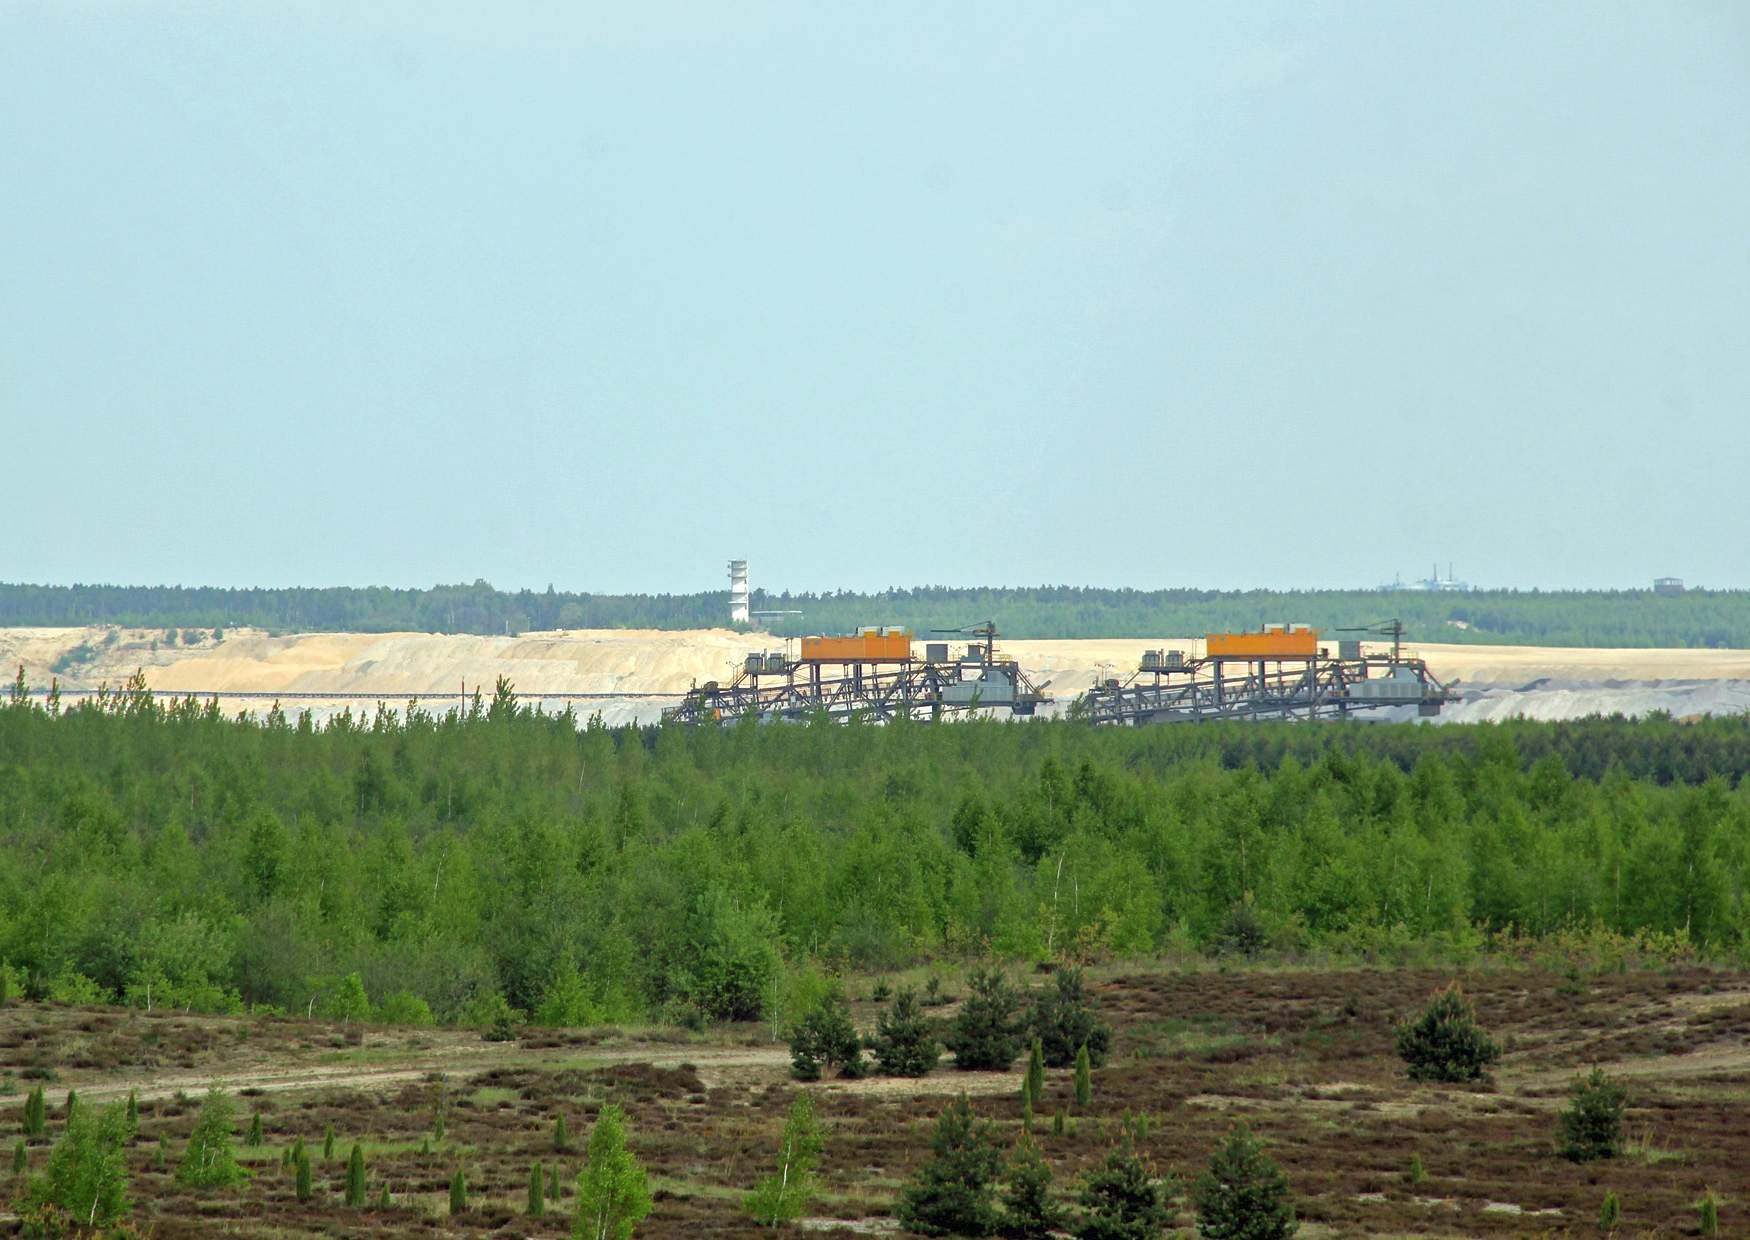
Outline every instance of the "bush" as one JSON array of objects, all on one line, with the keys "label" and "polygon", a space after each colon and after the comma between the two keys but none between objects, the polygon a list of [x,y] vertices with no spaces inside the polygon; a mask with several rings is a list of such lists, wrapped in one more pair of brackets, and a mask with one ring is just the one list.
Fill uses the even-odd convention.
[{"label": "bush", "polygon": [[939,1060],[939,1046],[934,1036],[929,1018],[922,1013],[915,990],[904,988],[897,995],[892,1005],[878,1020],[872,1047],[879,1068],[885,1075],[919,1077],[929,1074]]},{"label": "bush", "polygon": [[59,1208],[81,1224],[107,1227],[129,1212],[127,1167],[124,1152],[127,1139],[125,1117],[120,1105],[112,1105],[96,1116],[89,1105],[68,1118],[65,1133],[50,1154],[44,1177],[33,1183],[28,1198],[37,1205]]},{"label": "bush", "polygon": [[954,1020],[945,1039],[948,1049],[953,1052],[957,1069],[1007,1071],[1025,1046],[1026,1024],[1022,996],[1001,970],[994,966],[973,970],[969,978],[970,994]]},{"label": "bush", "polygon": [[349,1156],[344,1191],[344,1202],[348,1207],[362,1208],[366,1201],[366,1178],[364,1158],[361,1145],[355,1143]]},{"label": "bush", "polygon": [[248,1172],[237,1163],[231,1145],[233,1130],[233,1105],[229,1097],[215,1087],[207,1093],[177,1176],[179,1183],[200,1188],[230,1187],[248,1178]]},{"label": "bush", "polygon": [[1474,1009],[1456,982],[1435,994],[1418,1020],[1400,1025],[1395,1032],[1397,1052],[1407,1065],[1411,1079],[1457,1083],[1479,1080],[1500,1057],[1500,1048],[1476,1023]]},{"label": "bush", "polygon": [[1071,1230],[1078,1240],[1150,1240],[1161,1235],[1171,1219],[1170,1203],[1176,1188],[1174,1182],[1156,1177],[1151,1165],[1136,1151],[1134,1133],[1128,1125],[1118,1145],[1109,1153],[1103,1162],[1084,1177],[1080,1200],[1083,1212]]},{"label": "bush", "polygon": [[836,1070],[843,1075],[852,1076],[861,1075],[861,1042],[851,1022],[847,1004],[841,992],[833,991],[792,1030],[789,1039],[792,1058],[792,1075],[801,1080],[818,1080],[824,1071]]},{"label": "bush", "polygon": [[1090,1057],[1086,1045],[1084,1044],[1077,1049],[1075,1061],[1074,1094],[1077,1106],[1084,1109],[1090,1105],[1092,1092]]},{"label": "bush", "polygon": [[1560,1116],[1561,1140],[1560,1151],[1565,1157],[1578,1162],[1615,1157],[1620,1151],[1623,1140],[1627,1090],[1622,1084],[1606,1076],[1600,1067],[1594,1066],[1588,1076],[1575,1081],[1571,1088],[1569,1105]]},{"label": "bush", "polygon": [[1600,1212],[1600,1229],[1608,1233],[1615,1230],[1620,1222],[1621,1212],[1620,1201],[1616,1193],[1612,1190],[1607,1190],[1603,1199]]},{"label": "bush", "polygon": [[1268,931],[1250,901],[1246,900],[1235,904],[1226,915],[1216,936],[1215,945],[1219,953],[1237,953],[1249,959],[1256,957],[1267,947],[1269,938]]},{"label": "bush", "polygon": [[1699,1234],[1706,1236],[1716,1235],[1718,1231],[1718,1201],[1712,1190],[1708,1187],[1697,1204]]},{"label": "bush", "polygon": [[991,1136],[990,1125],[976,1120],[966,1094],[959,1095],[940,1116],[932,1142],[932,1157],[902,1193],[895,1213],[904,1229],[926,1235],[984,1236],[993,1233],[999,1220],[992,1196],[1002,1160]]},{"label": "bush", "polygon": [[1000,1234],[1010,1240],[1043,1240],[1062,1228],[1065,1221],[1063,1208],[1050,1196],[1051,1176],[1050,1169],[1032,1138],[1023,1134],[1008,1165],[999,1228]]},{"label": "bush", "polygon": [[407,990],[401,990],[392,993],[384,998],[377,1011],[378,1020],[386,1024],[406,1026],[429,1027],[436,1023],[429,1005],[425,999]]},{"label": "bush", "polygon": [[1286,1240],[1298,1231],[1285,1177],[1244,1123],[1239,1123],[1212,1156],[1208,1170],[1198,1179],[1193,1191],[1198,1234],[1211,1240]]},{"label": "bush", "polygon": [[695,913],[696,932],[691,941],[698,944],[686,991],[709,1017],[718,1021],[749,1021],[761,1019],[767,995],[782,963],[776,945],[780,938],[777,916],[759,897],[746,902],[717,887],[701,898]]},{"label": "bush", "polygon": [[744,1208],[759,1224],[776,1228],[801,1216],[815,1190],[814,1173],[824,1150],[824,1141],[816,1118],[812,1096],[806,1091],[798,1091],[781,1136],[776,1172],[762,1181],[744,1200]]},{"label": "bush", "polygon": [[1067,967],[1056,974],[1055,987],[1044,992],[1035,1001],[1032,1020],[1034,1032],[1041,1042],[1045,1062],[1049,1067],[1062,1068],[1071,1066],[1080,1047],[1086,1046],[1093,1067],[1103,1063],[1110,1044],[1111,1030],[1098,1022],[1085,991],[1081,970]]},{"label": "bush", "polygon": [[465,1175],[459,1166],[452,1176],[449,1189],[449,1213],[453,1216],[466,1213],[468,1209],[467,1189]]}]

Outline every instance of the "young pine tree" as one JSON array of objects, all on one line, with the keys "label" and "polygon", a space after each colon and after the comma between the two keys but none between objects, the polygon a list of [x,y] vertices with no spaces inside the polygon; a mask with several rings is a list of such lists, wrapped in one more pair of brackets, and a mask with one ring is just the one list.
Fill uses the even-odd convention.
[{"label": "young pine tree", "polygon": [[569,1152],[571,1143],[564,1114],[560,1112],[556,1118],[553,1133],[553,1147],[556,1152],[561,1153]]},{"label": "young pine tree", "polygon": [[249,1173],[237,1163],[232,1147],[234,1112],[230,1098],[215,1087],[208,1091],[177,1175],[179,1182],[192,1187],[211,1188],[230,1187],[246,1179]]},{"label": "young pine tree", "polygon": [[968,980],[970,992],[944,1039],[948,1049],[955,1055],[955,1067],[965,1070],[1007,1071],[1023,1047],[1026,1027],[1022,996],[1000,969],[993,965],[973,970]]},{"label": "young pine tree", "polygon": [[1620,1152],[1623,1140],[1627,1090],[1621,1083],[1605,1075],[1599,1067],[1594,1066],[1588,1076],[1576,1081],[1571,1088],[1569,1105],[1560,1116],[1560,1153],[1576,1162],[1613,1158]]},{"label": "young pine tree", "polygon": [[816,1117],[812,1095],[800,1091],[793,1102],[781,1136],[776,1172],[764,1180],[744,1199],[744,1208],[759,1224],[775,1228],[801,1216],[814,1192],[813,1173],[823,1152],[823,1138]]},{"label": "young pine tree", "polygon": [[13,1172],[15,1176],[21,1174],[28,1168],[28,1151],[26,1143],[22,1137],[15,1144],[13,1155]]},{"label": "young pine tree", "polygon": [[1064,1227],[1064,1210],[1051,1196],[1051,1171],[1032,1137],[1023,1134],[1008,1164],[999,1223],[1000,1234],[1010,1240],[1042,1240]]},{"label": "young pine tree", "polygon": [[861,1042],[851,1021],[848,1006],[842,992],[835,991],[827,996],[798,1022],[789,1036],[792,1059],[792,1075],[798,1080],[818,1080],[824,1071],[838,1070],[844,1076],[862,1075]]},{"label": "young pine tree", "polygon": [[125,1119],[131,1136],[137,1134],[139,1117],[137,1095],[136,1090],[130,1089],[125,1108]]},{"label": "young pine tree", "polygon": [[245,1144],[249,1147],[254,1148],[260,1147],[264,1142],[261,1116],[259,1112],[254,1112],[252,1117]]},{"label": "young pine tree", "polygon": [[1613,1232],[1620,1225],[1621,1213],[1620,1201],[1614,1190],[1607,1190],[1603,1199],[1600,1212],[1600,1229],[1607,1233]]},{"label": "young pine tree", "polygon": [[1298,1231],[1285,1177],[1242,1121],[1231,1130],[1225,1142],[1213,1153],[1208,1170],[1196,1181],[1192,1195],[1197,1214],[1197,1233],[1208,1240],[1287,1240]]},{"label": "young pine tree", "polygon": [[1076,1052],[1075,1062],[1074,1095],[1078,1107],[1085,1108],[1091,1104],[1092,1088],[1090,1058],[1085,1043]]},{"label": "young pine tree", "polygon": [[1712,1190],[1709,1188],[1704,1190],[1703,1195],[1697,1204],[1698,1216],[1698,1232],[1704,1236],[1713,1236],[1718,1234],[1718,1201]]},{"label": "young pine tree", "polygon": [[328,1124],[325,1129],[322,1158],[325,1163],[333,1160],[335,1149],[335,1132],[332,1124]]},{"label": "young pine tree", "polygon": [[1078,1240],[1150,1240],[1161,1235],[1171,1219],[1170,1201],[1177,1191],[1175,1182],[1157,1177],[1152,1166],[1136,1149],[1134,1133],[1128,1124],[1118,1144],[1098,1166],[1085,1175],[1080,1196],[1082,1212],[1071,1230]]},{"label": "young pine tree", "polygon": [[377,1208],[383,1210],[391,1209],[393,1204],[388,1183],[385,1181],[382,1186],[377,1204]]},{"label": "young pine tree", "polygon": [[1098,1066],[1104,1061],[1110,1042],[1111,1030],[1097,1019],[1079,969],[1067,968],[1056,973],[1054,988],[1041,993],[1035,1001],[1032,1019],[1035,1034],[1041,1039],[1046,1066],[1060,1068],[1070,1066],[1079,1047],[1087,1046],[1092,1066]]},{"label": "young pine tree", "polygon": [[468,1202],[465,1176],[462,1168],[458,1167],[454,1173],[449,1187],[449,1212],[452,1216],[466,1213],[468,1209]]},{"label": "young pine tree", "polygon": [[1500,1057],[1501,1049],[1477,1024],[1474,1009],[1456,982],[1433,995],[1427,1007],[1415,1021],[1402,1024],[1395,1031],[1396,1048],[1414,1080],[1458,1083],[1479,1080]]},{"label": "young pine tree", "polygon": [[75,1090],[69,1089],[66,1097],[64,1109],[64,1120],[70,1120],[76,1112],[78,1104],[78,1098]]},{"label": "young pine tree", "polygon": [[344,1191],[344,1200],[347,1207],[362,1208],[366,1201],[366,1179],[365,1162],[361,1146],[355,1143],[349,1156]]},{"label": "young pine tree", "polygon": [[537,1161],[532,1165],[529,1180],[526,1213],[531,1218],[542,1218],[545,1214],[545,1174],[541,1163]]},{"label": "young pine tree", "polygon": [[932,1139],[932,1156],[902,1193],[895,1215],[904,1228],[927,1235],[985,1236],[993,1231],[999,1219],[992,1196],[1002,1161],[988,1124],[977,1121],[964,1092],[943,1111]]},{"label": "young pine tree", "polygon": [[879,1017],[873,1044],[874,1055],[880,1069],[885,1075],[919,1077],[929,1074],[938,1061],[940,1048],[933,1035],[930,1020],[924,1013],[912,988],[905,988],[899,991],[891,1007]]},{"label": "young pine tree", "polygon": [[38,1084],[27,1097],[24,1109],[22,1123],[24,1137],[28,1140],[39,1140],[46,1134],[46,1102],[43,1085]]},{"label": "young pine tree", "polygon": [[556,1203],[562,1200],[562,1192],[563,1184],[557,1163],[548,1170],[546,1197],[548,1201]]},{"label": "young pine tree", "polygon": [[300,1143],[295,1152],[293,1161],[295,1178],[295,1195],[298,1202],[307,1202],[311,1197],[313,1192],[311,1163],[307,1152]]},{"label": "young pine tree", "polygon": [[578,1178],[578,1194],[573,1235],[581,1240],[628,1240],[637,1222],[650,1212],[652,1201],[644,1168],[626,1147],[625,1115],[617,1105],[604,1105],[591,1131],[587,1147],[585,1168]]},{"label": "young pine tree", "polygon": [[1034,1037],[1024,1077],[1024,1092],[1028,1099],[1036,1106],[1042,1101],[1045,1077],[1045,1071],[1041,1041]]}]

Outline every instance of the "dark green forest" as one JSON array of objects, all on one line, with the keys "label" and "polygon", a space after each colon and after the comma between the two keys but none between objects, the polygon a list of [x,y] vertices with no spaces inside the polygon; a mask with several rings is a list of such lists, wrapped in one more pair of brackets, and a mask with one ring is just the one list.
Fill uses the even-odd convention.
[{"label": "dark green forest", "polygon": [[1474,952],[1510,937],[1625,936],[1725,957],[1745,951],[1750,861],[1750,719],[1620,720],[1443,728],[1240,724],[1101,731],[1066,722],[607,728],[519,707],[510,688],[464,712],[380,709],[315,726],[306,715],[227,720],[213,703],[154,700],[139,684],[70,709],[16,689],[0,710],[0,953],[12,988],[51,997],[207,1008],[358,1012],[358,980],[382,1020],[487,1021],[510,1005],[543,1022],[776,1015],[807,980],[840,968],[879,970],[994,951],[1013,959],[1223,951],[1237,944],[1293,953]]},{"label": "dark green forest", "polygon": [[[754,609],[801,612],[770,625],[780,635],[846,632],[871,624],[907,625],[918,633],[993,620],[1010,638],[1187,637],[1213,631],[1254,629],[1264,622],[1303,622],[1328,631],[1400,617],[1411,640],[1611,647],[1750,647],[1750,591],[1704,591],[1666,597],[1647,590],[1570,592],[1270,591],[1131,590],[1072,587],[958,588],[936,586],[880,592],[778,593],[754,591]],[[428,588],[225,589],[197,587],[46,586],[0,583],[0,626],[71,626],[109,624],[148,628],[260,628],[275,632],[427,632],[493,634],[580,628],[698,629],[725,625],[728,607],[724,590],[691,594],[623,595],[498,590],[481,581]]]}]

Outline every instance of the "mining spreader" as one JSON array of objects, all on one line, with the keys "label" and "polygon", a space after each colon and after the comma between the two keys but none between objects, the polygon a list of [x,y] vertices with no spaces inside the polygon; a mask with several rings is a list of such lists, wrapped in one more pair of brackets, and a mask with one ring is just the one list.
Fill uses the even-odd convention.
[{"label": "mining spreader", "polygon": [[1146,650],[1138,668],[1127,680],[1105,679],[1074,702],[1070,716],[1098,724],[1141,724],[1239,719],[1264,720],[1346,719],[1355,713],[1389,707],[1416,707],[1419,716],[1437,716],[1442,706],[1458,697],[1431,674],[1423,660],[1402,651],[1402,624],[1394,620],[1341,632],[1391,637],[1391,650],[1367,652],[1359,638],[1338,640],[1334,656],[1314,629],[1298,624],[1266,625],[1262,632],[1207,634],[1202,657],[1190,657],[1182,650]]},{"label": "mining spreader", "polygon": [[679,704],[664,711],[663,719],[686,723],[729,721],[751,716],[764,720],[797,720],[820,716],[888,720],[901,717],[933,719],[1002,709],[1014,716],[1030,716],[1050,700],[1013,659],[998,652],[996,626],[990,623],[934,633],[973,638],[956,652],[948,641],[925,641],[922,659],[914,656],[914,638],[908,629],[869,627],[854,635],[802,637],[794,659],[784,652],[750,653],[729,684],[712,681],[691,688]]}]

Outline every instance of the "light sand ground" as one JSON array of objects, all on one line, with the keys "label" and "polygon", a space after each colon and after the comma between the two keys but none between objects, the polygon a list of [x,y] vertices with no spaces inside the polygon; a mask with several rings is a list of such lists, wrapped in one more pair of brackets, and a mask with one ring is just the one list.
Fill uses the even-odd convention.
[{"label": "light sand ground", "polygon": [[[724,631],[593,630],[494,637],[417,634],[314,634],[273,637],[253,630],[233,630],[215,645],[209,636],[193,647],[165,645],[159,631],[92,629],[0,629],[0,668],[22,664],[30,684],[47,686],[57,660],[84,643],[99,650],[96,658],[59,674],[67,689],[117,685],[141,668],[154,691],[219,695],[227,709],[263,706],[229,694],[379,694],[391,701],[412,693],[490,692],[496,677],[505,676],[525,693],[654,695],[644,702],[600,705],[610,723],[655,717],[663,695],[682,692],[695,683],[730,679],[748,652],[786,648],[782,638]],[[1536,693],[1498,694],[1472,707],[1469,718],[1521,713],[1560,718],[1600,710],[1674,709],[1679,714],[1744,709],[1750,690],[1729,682],[1750,682],[1750,650],[1604,649],[1423,644],[1408,648],[1427,659],[1436,677],[1462,687],[1485,685],[1516,689],[1538,681],[1554,682]],[[1099,679],[1129,675],[1146,649],[1163,648],[1202,653],[1199,639],[1007,641],[1000,647],[1065,702]],[[1652,682],[1708,682],[1698,686],[1646,688]],[[1672,698],[1672,706],[1646,697],[1647,691]]]}]

